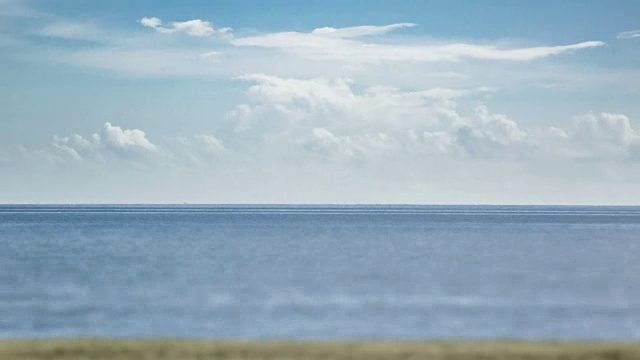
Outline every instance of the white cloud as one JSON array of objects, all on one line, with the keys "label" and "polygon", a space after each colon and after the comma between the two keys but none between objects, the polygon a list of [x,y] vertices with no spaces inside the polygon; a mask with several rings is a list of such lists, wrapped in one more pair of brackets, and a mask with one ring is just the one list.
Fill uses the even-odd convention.
[{"label": "white cloud", "polygon": [[99,133],[95,133],[88,137],[84,137],[77,134],[62,137],[58,136],[54,136],[52,146],[58,150],[63,158],[68,157],[76,161],[89,160],[97,160],[104,161],[111,157],[123,159],[138,159],[147,155],[158,151],[158,147],[147,139],[145,134],[142,130],[136,129],[124,129],[107,122]]},{"label": "white cloud", "polygon": [[165,144],[165,148],[169,163],[173,166],[178,167],[200,166],[205,167],[219,164],[220,160],[224,158],[229,152],[229,151],[220,139],[210,134],[199,134],[191,137],[179,137],[169,141]]},{"label": "white cloud", "polygon": [[248,92],[251,102],[237,107],[230,115],[236,127],[238,137],[249,139],[251,143],[261,142],[266,146],[300,146],[306,151],[334,159],[365,161],[366,157],[371,159],[402,154],[413,156],[422,156],[429,153],[446,153],[453,156],[492,157],[516,157],[525,156],[528,145],[527,133],[518,127],[517,123],[501,114],[490,114],[485,106],[478,106],[474,116],[466,117],[457,112],[457,100],[480,95],[492,90],[487,88],[471,89],[455,89],[437,88],[413,91],[403,91],[392,87],[378,86],[366,88],[358,92],[353,90],[354,84],[349,79],[292,79],[261,75],[247,75],[242,78],[254,82]]},{"label": "white cloud", "polygon": [[225,148],[222,142],[214,136],[209,134],[201,134],[196,136],[196,139],[202,142],[204,150],[209,153],[213,154],[217,154],[225,151]]},{"label": "white cloud", "polygon": [[218,51],[210,51],[208,52],[202,53],[199,55],[200,57],[205,59],[214,58],[218,57],[221,53]]},{"label": "white cloud", "polygon": [[375,158],[379,159],[393,154],[401,149],[402,144],[386,134],[381,132],[372,134],[348,135],[337,136],[328,130],[323,128],[313,128],[308,136],[299,141],[300,146],[311,154],[337,161],[349,161],[357,164],[370,159]]},{"label": "white cloud", "polygon": [[[579,159],[592,159],[609,160],[638,158],[640,154],[640,134],[626,116],[606,113],[577,116],[574,125],[565,129],[556,127],[545,131],[524,128],[506,115],[490,112],[486,105],[476,105],[472,113],[463,113],[458,106],[485,93],[491,89],[449,89],[439,88],[411,91],[403,91],[392,87],[376,86],[355,91],[356,85],[350,79],[293,79],[262,75],[246,75],[243,79],[255,83],[248,88],[249,103],[239,105],[229,116],[236,130],[236,141],[257,144],[267,153],[274,148],[290,149],[299,146],[311,155],[325,157],[335,160],[364,161],[396,156],[420,157],[441,154],[454,157],[522,160],[526,159],[563,158],[569,161]],[[289,150],[279,150],[280,154],[296,153]]]},{"label": "white cloud", "polygon": [[[529,63],[524,66],[521,61],[509,61],[496,68],[492,60],[531,60],[603,44],[599,42],[587,42],[564,46],[524,47],[516,44],[506,45],[495,42],[454,42],[416,34],[406,35],[401,30],[413,27],[413,23],[401,23],[382,26],[367,25],[339,28],[327,27],[305,32],[266,33],[255,36],[236,35],[234,41],[229,29],[217,29],[210,23],[199,19],[170,23],[155,17],[144,17],[138,23],[155,31],[131,31],[125,28],[109,27],[94,20],[78,21],[51,18],[34,25],[35,33],[49,37],[87,41],[92,43],[82,45],[53,42],[20,46],[23,59],[104,70],[127,76],[151,76],[160,77],[193,76],[236,77],[245,73],[266,73],[284,77],[338,77],[351,78],[366,86],[381,83],[410,88],[443,87],[468,88],[488,84],[501,88],[512,84],[529,84],[533,81],[566,85],[589,81],[600,84],[613,78],[610,68],[605,73],[579,71],[569,65],[543,62]],[[154,33],[197,35],[191,42],[180,36],[159,36]],[[637,76],[617,75],[632,85]],[[6,41],[4,33],[0,38],[0,46],[7,41],[15,42],[14,36]],[[23,41],[32,42],[33,38],[25,37]],[[393,36],[390,31],[400,31]]]},{"label": "white cloud", "polygon": [[148,140],[144,132],[138,129],[123,129],[118,126],[114,126],[110,123],[107,122],[104,127],[103,130],[105,141],[113,147],[120,150],[137,149],[142,149],[148,151],[154,151],[158,148]]},{"label": "white cloud", "polygon": [[634,30],[632,31],[627,31],[618,33],[616,37],[619,39],[628,39],[639,38],[640,36],[640,30]]},{"label": "white cloud", "polygon": [[100,139],[99,135],[95,134],[90,138],[86,139],[76,133],[68,137],[60,137],[54,134],[53,143],[54,148],[58,149],[73,159],[79,161],[84,160],[84,158],[100,146]]},{"label": "white cloud", "polygon": [[91,163],[102,164],[112,163],[140,165],[151,165],[177,167],[207,166],[216,164],[228,154],[228,150],[220,139],[213,135],[204,133],[192,136],[185,136],[166,138],[156,142],[151,142],[147,137],[145,132],[139,129],[125,129],[107,122],[100,131],[87,136],[76,134],[68,136],[54,136],[51,150],[46,149],[30,150],[31,153],[52,153],[47,162],[54,164],[87,164]]},{"label": "white cloud", "polygon": [[414,43],[397,43],[393,44],[385,43],[368,42],[358,38],[367,35],[383,34],[391,30],[415,25],[410,23],[402,23],[383,26],[365,26],[342,28],[332,28],[328,27],[316,29],[309,33],[293,32],[270,33],[254,36],[237,38],[231,41],[233,45],[278,49],[295,56],[315,60],[329,60],[355,62],[401,61],[419,62],[458,61],[466,58],[488,60],[523,61],[533,60],[576,50],[601,46],[605,44],[600,41],[589,41],[575,44],[559,46],[546,46],[506,49],[502,49],[492,45],[469,44],[463,43],[451,43],[447,44],[418,42]]},{"label": "white cloud", "polygon": [[227,127],[218,129],[220,137],[209,134],[165,139],[159,142],[149,140],[143,130],[128,129],[106,123],[101,131],[88,136],[74,135],[54,138],[52,145],[57,158],[75,161],[94,161],[103,162],[123,160],[180,166],[206,166],[217,164],[223,159],[252,159],[257,163],[303,162],[325,160],[358,164],[373,163],[398,158],[410,161],[442,156],[460,160],[491,159],[515,160],[550,159],[611,161],[640,159],[640,134],[629,118],[622,114],[591,113],[576,117],[572,126],[551,128],[546,130],[526,129],[506,115],[491,112],[484,102],[483,95],[491,89],[454,89],[438,88],[408,91],[381,85],[362,88],[349,79],[335,78],[296,79],[255,74],[243,76],[243,80],[252,82],[247,91],[248,102],[237,106],[227,117]]},{"label": "white cloud", "polygon": [[243,76],[242,79],[253,82],[248,91],[250,103],[238,106],[230,115],[239,131],[260,133],[280,133],[288,136],[310,131],[314,128],[322,128],[329,131],[345,134],[384,133],[403,132],[409,128],[420,132],[440,126],[447,126],[461,122],[461,117],[454,111],[456,98],[483,94],[492,90],[487,88],[469,89],[455,89],[437,88],[413,91],[403,91],[393,87],[383,86],[372,86],[356,92],[350,79],[336,78],[295,79],[255,74]]},{"label": "white cloud", "polygon": [[[202,170],[201,187],[193,190],[195,200],[201,198],[198,190],[221,188],[209,185],[227,175],[227,189],[259,189],[243,198],[254,201],[277,191],[308,193],[309,184],[325,185],[315,200],[327,201],[325,190],[339,188],[345,179],[355,179],[350,188],[334,198],[342,202],[359,192],[365,201],[375,200],[389,188],[407,189],[405,200],[433,201],[429,196],[414,200],[415,194],[433,194],[458,189],[459,201],[470,202],[468,194],[479,175],[487,185],[473,194],[486,194],[485,189],[494,191],[498,199],[505,185],[493,180],[520,176],[522,194],[530,189],[528,169],[540,165],[542,178],[565,171],[569,190],[578,176],[569,173],[579,167],[587,181],[617,172],[615,179],[637,178],[640,155],[639,125],[622,114],[593,113],[577,116],[570,125],[559,122],[569,114],[584,112],[583,105],[569,90],[578,88],[588,94],[605,93],[607,106],[616,101],[624,106],[619,111],[635,115],[635,108],[614,96],[637,87],[638,71],[627,67],[585,66],[564,61],[530,61],[605,45],[599,41],[587,41],[574,44],[533,46],[514,39],[454,40],[419,35],[412,23],[317,28],[306,32],[266,32],[248,30],[231,35],[231,30],[200,19],[166,22],[154,17],[143,17],[137,30],[103,24],[89,18],[73,22],[52,14],[37,19],[22,17],[35,15],[23,1],[0,0],[0,29],[0,46],[12,46],[2,55],[13,62],[37,61],[104,70],[129,76],[204,76],[240,78],[248,83],[245,100],[236,99],[237,89],[215,89],[218,104],[238,104],[227,116],[225,126],[215,118],[205,125],[206,133],[178,137],[158,134],[160,128],[137,129],[108,123],[94,132],[54,137],[45,147],[16,147],[0,153],[0,166],[13,170],[21,166],[28,174],[61,166],[78,172],[77,183],[84,182],[84,170],[92,166],[105,174],[145,174],[148,179],[187,174],[173,185],[190,189],[191,175]],[[547,103],[545,91],[567,93],[566,104]],[[522,120],[524,97],[536,100],[536,105],[529,101],[525,107],[534,108],[540,100],[540,111]],[[617,34],[620,39],[638,38],[638,30]],[[189,121],[193,127],[201,120],[171,119],[168,113],[163,121]],[[152,200],[160,192],[170,194],[163,185],[160,191],[148,191]],[[500,101],[509,101],[509,116],[504,114]],[[17,174],[14,190],[26,189]],[[194,112],[212,107],[195,103]],[[53,38],[86,42],[51,41]],[[549,181],[549,188],[555,189],[557,182]],[[136,176],[129,184],[141,183]],[[619,93],[606,92],[615,86]],[[508,97],[494,100],[504,92]],[[391,195],[384,199],[399,200]]]},{"label": "white cloud", "polygon": [[211,36],[215,34],[218,35],[222,35],[230,33],[231,29],[227,27],[215,29],[210,22],[196,19],[180,22],[172,22],[167,26],[163,26],[163,22],[157,17],[144,17],[138,21],[142,25],[154,29],[159,32],[169,34],[182,32],[192,36],[201,37]]},{"label": "white cloud", "polygon": [[311,34],[320,36],[340,38],[352,38],[370,35],[377,35],[384,34],[392,30],[417,26],[413,23],[400,23],[383,26],[374,26],[370,25],[340,28],[326,27],[314,29]]},{"label": "white cloud", "polygon": [[[143,18],[139,20],[140,24],[146,27],[157,29],[161,28],[162,22],[159,18],[153,17],[143,17]],[[162,28],[161,30],[158,31],[162,31]]]},{"label": "white cloud", "polygon": [[585,160],[640,160],[640,131],[635,127],[627,116],[621,114],[601,113],[590,113],[575,117],[572,126],[566,129],[553,128],[549,129],[550,136],[556,139],[555,145],[565,156]]},{"label": "white cloud", "polygon": [[[543,132],[523,128],[513,119],[505,115],[491,112],[487,105],[469,106],[473,111],[463,111],[468,106],[483,102],[488,89],[452,89],[438,88],[408,91],[386,86],[361,87],[349,79],[335,78],[295,79],[261,75],[248,75],[242,78],[250,83],[247,102],[238,106],[229,117],[236,130],[191,136],[150,139],[144,131],[107,124],[95,134],[54,137],[52,147],[25,151],[18,161],[29,161],[32,169],[60,169],[98,180],[106,174],[131,174],[132,183],[138,182],[142,173],[150,180],[167,177],[174,179],[158,183],[158,188],[194,186],[194,199],[201,201],[223,201],[211,194],[205,197],[199,192],[210,188],[211,182],[225,182],[224,188],[235,189],[262,187],[282,202],[294,191],[304,192],[310,185],[325,190],[355,179],[366,179],[335,198],[343,203],[354,190],[363,196],[358,201],[399,201],[394,193],[384,193],[383,188],[411,189],[405,194],[408,201],[435,201],[433,197],[411,198],[425,189],[446,191],[438,201],[485,202],[501,198],[505,186],[513,186],[513,196],[541,183],[549,187],[547,192],[527,199],[531,202],[545,195],[548,203],[561,199],[550,195],[561,192],[553,184],[564,183],[571,191],[578,176],[586,178],[580,185],[587,189],[592,178],[602,181],[628,181],[632,167],[626,160],[640,159],[640,145],[638,129],[628,117],[619,114],[591,113],[576,117],[573,126],[557,127]],[[0,166],[15,168],[16,162],[9,153],[0,154]],[[483,196],[471,199],[462,195],[478,188]],[[304,201],[329,201],[316,193],[317,197],[299,197]],[[238,122],[244,122],[246,127],[237,130]],[[500,181],[509,176],[509,185]],[[240,201],[232,196],[227,201]],[[376,197],[381,192],[389,196]]]},{"label": "white cloud", "polygon": [[530,156],[527,140],[527,133],[521,129],[517,123],[506,116],[502,114],[491,114],[485,105],[480,105],[475,110],[476,116],[471,124],[462,126],[455,130],[455,134],[456,144],[462,147],[470,156],[493,157],[517,157]]}]

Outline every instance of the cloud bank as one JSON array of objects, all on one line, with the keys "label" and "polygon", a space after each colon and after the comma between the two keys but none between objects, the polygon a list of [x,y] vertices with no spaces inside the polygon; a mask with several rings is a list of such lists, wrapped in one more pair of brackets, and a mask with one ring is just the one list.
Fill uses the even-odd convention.
[{"label": "cloud bank", "polygon": [[175,165],[201,166],[212,160],[226,159],[232,161],[254,158],[269,163],[295,164],[301,161],[309,163],[343,163],[359,166],[400,158],[417,162],[435,157],[461,161],[528,161],[534,159],[560,159],[564,161],[633,162],[640,160],[640,132],[636,124],[624,114],[588,113],[567,120],[567,125],[547,128],[523,127],[518,121],[503,114],[492,112],[485,103],[487,95],[493,92],[491,88],[459,89],[439,88],[405,91],[393,87],[375,86],[355,90],[357,84],[348,78],[320,78],[306,79],[284,78],[260,74],[248,74],[238,79],[249,83],[246,94],[248,101],[232,109],[218,128],[217,134],[198,134],[191,137],[166,138],[153,142],[142,129],[127,129],[107,122],[99,132],[87,135],[54,136],[50,150],[38,148],[38,152],[49,152],[63,162],[102,162],[125,161]]},{"label": "cloud bank", "polygon": [[91,165],[100,164],[107,166],[114,164],[137,167],[141,165],[164,166],[208,166],[221,156],[227,151],[222,142],[214,136],[209,134],[197,134],[191,137],[181,137],[162,139],[158,142],[149,140],[144,130],[136,129],[128,129],[106,122],[100,131],[87,136],[76,134],[65,136],[54,135],[50,148],[31,149],[32,154],[48,154],[40,159],[56,165],[83,164]]},{"label": "cloud bank", "polygon": [[[215,201],[282,202],[283,188],[292,198],[310,201],[372,202],[371,194],[381,194],[374,199],[405,199],[409,201],[481,202],[511,191],[520,202],[553,202],[553,198],[522,197],[533,178],[537,186],[564,183],[579,194],[588,194],[589,179],[599,178],[627,183],[640,162],[640,134],[637,123],[625,115],[602,112],[578,115],[552,128],[525,126],[510,116],[492,111],[488,103],[495,88],[433,88],[404,90],[388,86],[363,86],[347,78],[287,78],[261,74],[247,74],[237,80],[247,84],[245,101],[232,109],[214,132],[177,137],[151,136],[144,130],[106,122],[96,133],[53,136],[51,144],[39,147],[19,147],[9,151],[0,151],[0,166],[15,174],[26,165],[29,172],[49,171],[47,176],[56,177],[59,171],[79,174],[80,178],[144,178],[150,185],[146,188],[135,187],[138,199],[159,199],[157,194],[178,183],[205,190],[210,182],[234,191],[236,197],[193,197],[182,188],[169,191],[185,201]],[[303,189],[312,184],[342,188],[335,197],[309,198]],[[443,196],[430,199],[410,197],[425,192]],[[382,190],[390,187],[396,190],[390,194]],[[243,188],[246,198],[236,194]],[[552,187],[545,194],[556,194]],[[511,185],[503,183],[508,178]]]}]

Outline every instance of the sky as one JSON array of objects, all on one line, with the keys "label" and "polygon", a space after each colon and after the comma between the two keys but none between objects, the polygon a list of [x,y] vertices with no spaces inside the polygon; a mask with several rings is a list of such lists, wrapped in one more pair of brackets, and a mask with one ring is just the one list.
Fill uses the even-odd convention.
[{"label": "sky", "polygon": [[0,0],[0,203],[150,203],[541,204],[640,205],[640,1],[380,1],[181,1]]}]

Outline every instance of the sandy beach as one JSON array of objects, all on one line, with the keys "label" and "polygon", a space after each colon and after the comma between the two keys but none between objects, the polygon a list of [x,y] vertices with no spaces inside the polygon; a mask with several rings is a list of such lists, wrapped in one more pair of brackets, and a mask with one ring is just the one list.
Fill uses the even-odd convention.
[{"label": "sandy beach", "polygon": [[525,360],[550,359],[606,359],[610,360],[623,359],[640,359],[640,343],[588,342],[539,342],[517,341],[410,341],[324,342],[248,341],[193,340],[155,339],[151,340],[107,339],[65,340],[0,340],[0,360],[33,359],[337,359],[445,359],[449,360],[464,359],[521,359]]}]

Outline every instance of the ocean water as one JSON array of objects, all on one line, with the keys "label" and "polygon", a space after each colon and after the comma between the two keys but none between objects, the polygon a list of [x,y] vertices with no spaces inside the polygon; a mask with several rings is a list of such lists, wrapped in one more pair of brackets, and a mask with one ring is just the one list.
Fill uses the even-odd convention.
[{"label": "ocean water", "polygon": [[2,205],[0,209],[0,337],[153,337],[335,339],[458,338],[605,339],[640,339],[640,207],[385,206],[30,206]]}]

